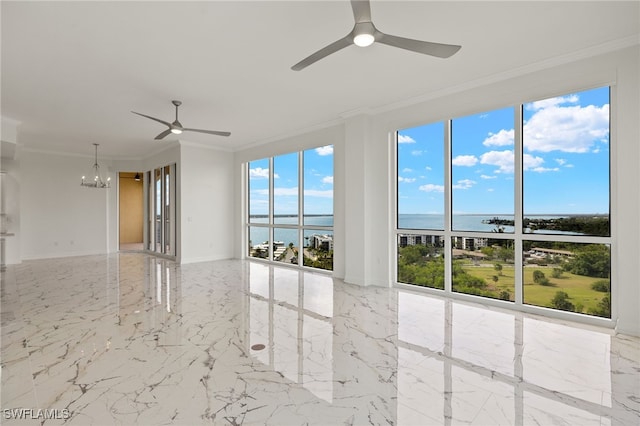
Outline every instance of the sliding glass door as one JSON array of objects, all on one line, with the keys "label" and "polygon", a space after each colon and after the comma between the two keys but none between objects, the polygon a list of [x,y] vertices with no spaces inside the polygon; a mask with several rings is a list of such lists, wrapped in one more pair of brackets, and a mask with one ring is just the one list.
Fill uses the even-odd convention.
[{"label": "sliding glass door", "polygon": [[146,193],[147,226],[146,233],[146,242],[145,246],[147,250],[160,254],[172,256],[176,256],[175,237],[176,233],[175,218],[175,164],[171,164],[145,173]]}]

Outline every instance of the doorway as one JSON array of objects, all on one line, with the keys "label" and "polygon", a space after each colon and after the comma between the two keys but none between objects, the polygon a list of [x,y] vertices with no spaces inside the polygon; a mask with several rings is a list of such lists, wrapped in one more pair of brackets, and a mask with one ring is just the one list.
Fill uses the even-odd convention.
[{"label": "doorway", "polygon": [[143,237],[144,239],[144,187],[142,174],[138,172],[120,172],[118,184],[119,186],[119,251],[142,251],[144,248]]}]

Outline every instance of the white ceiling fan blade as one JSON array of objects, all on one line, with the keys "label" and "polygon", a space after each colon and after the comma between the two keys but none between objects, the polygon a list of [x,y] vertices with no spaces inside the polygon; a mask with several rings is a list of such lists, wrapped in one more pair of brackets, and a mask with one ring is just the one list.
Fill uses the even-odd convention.
[{"label": "white ceiling fan blade", "polygon": [[316,62],[321,59],[346,47],[352,44],[352,33],[339,40],[323,48],[304,59],[298,63],[290,68],[295,71],[299,71]]},{"label": "white ceiling fan blade", "polygon": [[221,136],[230,136],[231,132],[220,131],[208,130],[196,129],[186,128],[182,128],[183,131],[187,131],[203,133]]},{"label": "white ceiling fan blade", "polygon": [[138,113],[134,111],[130,111],[133,113],[147,118],[158,122],[163,124],[169,127],[171,127],[171,124],[163,120],[150,116],[144,114]]},{"label": "white ceiling fan blade", "polygon": [[167,129],[158,135],[153,139],[158,140],[162,139],[171,133],[171,129]]},{"label": "white ceiling fan blade", "polygon": [[370,0],[351,0],[351,4],[354,16],[355,21],[356,23],[365,22],[371,22],[371,17]]},{"label": "white ceiling fan blade", "polygon": [[386,34],[379,31],[377,31],[375,38],[377,42],[391,46],[400,48],[432,56],[443,58],[448,58],[460,50],[461,46],[457,45],[453,45],[436,43],[405,38]]}]

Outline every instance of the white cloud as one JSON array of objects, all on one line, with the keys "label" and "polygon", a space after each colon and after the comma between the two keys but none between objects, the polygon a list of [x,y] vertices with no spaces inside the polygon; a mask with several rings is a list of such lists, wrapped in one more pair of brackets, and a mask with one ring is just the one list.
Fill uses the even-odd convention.
[{"label": "white cloud", "polygon": [[556,158],[555,161],[561,166],[565,165],[566,164],[566,160],[561,158]]},{"label": "white cloud", "polygon": [[407,135],[398,134],[398,143],[415,143],[416,141],[414,139]]},{"label": "white cloud", "polygon": [[462,179],[464,180],[460,180],[455,184],[453,185],[453,189],[468,189],[472,187],[478,182],[468,179]]},{"label": "white cloud", "polygon": [[[481,163],[498,167],[497,173],[514,173],[514,154],[512,150],[506,150],[504,151],[490,151],[481,155]],[[546,171],[556,171],[559,169],[544,169],[542,166],[544,159],[540,157],[525,153],[523,156],[523,170]]]},{"label": "white cloud", "polygon": [[573,95],[551,98],[530,103],[525,105],[525,108],[528,110],[539,111],[537,110],[545,109],[551,107],[555,107],[559,105],[568,103],[573,104],[577,103],[579,101],[579,97],[575,94]]},{"label": "white cloud", "polygon": [[[304,191],[304,195],[309,197],[332,198],[333,196],[333,190],[314,190],[310,189]],[[283,187],[275,187],[274,190],[274,196],[298,196],[298,188],[296,187],[287,188]],[[270,193],[268,189],[259,189],[252,191],[252,193],[266,196]]]},{"label": "white cloud", "polygon": [[418,189],[425,192],[444,192],[444,187],[443,185],[429,184],[424,184],[426,185],[421,185]]},{"label": "white cloud", "polygon": [[414,178],[405,178],[401,176],[398,176],[398,181],[401,182],[412,183],[416,181],[416,179]]},{"label": "white cloud", "polygon": [[273,188],[273,195],[280,196],[294,196],[298,195],[298,190],[297,186],[292,188]]},{"label": "white cloud", "polygon": [[493,188],[489,188],[488,190],[487,188],[487,192],[494,192],[494,189]]},{"label": "white cloud", "polygon": [[502,173],[513,173],[514,169],[514,154],[512,150],[506,150],[504,151],[490,151],[485,153],[481,155],[480,160],[481,163],[498,167],[498,171]]},{"label": "white cloud", "polygon": [[476,165],[478,161],[478,158],[473,155],[459,155],[452,159],[452,165],[459,166],[466,166],[468,167]]},{"label": "white cloud", "polygon": [[544,162],[544,159],[540,157],[535,157],[529,154],[524,153],[523,158],[523,167],[524,171],[538,168],[539,169]]},{"label": "white cloud", "polygon": [[[283,187],[274,187],[274,196],[298,196],[298,188],[296,187],[287,188]],[[258,189],[252,192],[260,195],[269,196],[269,189]]]},{"label": "white cloud", "polygon": [[409,173],[413,172],[413,169],[409,168],[405,168],[401,171],[405,173]]},{"label": "white cloud", "polygon": [[508,130],[503,129],[496,133],[489,133],[489,136],[483,141],[483,145],[488,146],[510,146],[514,144],[514,129]]},{"label": "white cloud", "polygon": [[427,166],[426,165],[425,170],[430,171],[433,169],[429,166]]},{"label": "white cloud", "polygon": [[483,179],[496,179],[497,177],[498,176],[492,175],[486,175],[482,174],[480,177]]},{"label": "white cloud", "polygon": [[332,155],[333,153],[333,147],[332,145],[329,145],[321,147],[315,149],[316,153],[321,156],[325,156]]},{"label": "white cloud", "polygon": [[550,168],[540,167],[536,167],[529,170],[539,173],[552,172],[560,171],[559,170],[559,168]]},{"label": "white cloud", "polygon": [[583,106],[576,105],[566,106],[560,104],[577,100],[577,97],[554,98],[550,100],[537,102],[530,108],[536,111],[533,115],[524,125],[524,146],[527,151],[532,151],[546,152],[557,151],[575,153],[587,153],[599,148],[593,146],[598,142],[608,142],[609,128],[609,104],[598,107],[593,105]]},{"label": "white cloud", "polygon": [[328,184],[333,184],[333,176],[325,176],[324,178],[323,176],[322,182]]},{"label": "white cloud", "polygon": [[258,168],[250,169],[249,171],[249,175],[251,179],[268,179],[269,177],[269,170],[268,168],[264,168],[256,167]]},{"label": "white cloud", "polygon": [[313,190],[309,189],[304,191],[304,196],[314,197],[325,198],[333,198],[333,190]]},{"label": "white cloud", "polygon": [[411,155],[414,156],[418,156],[422,155],[423,151],[421,150],[413,150],[412,152],[411,150]]}]

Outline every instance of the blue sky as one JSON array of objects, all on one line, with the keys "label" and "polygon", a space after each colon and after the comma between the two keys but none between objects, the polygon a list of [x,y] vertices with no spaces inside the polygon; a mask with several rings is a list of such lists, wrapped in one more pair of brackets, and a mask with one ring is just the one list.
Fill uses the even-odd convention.
[{"label": "blue sky", "polygon": [[[304,151],[303,161],[304,167],[303,173],[304,179],[304,214],[333,214],[333,146],[329,145]],[[298,171],[298,152],[274,157],[274,214],[298,214],[298,190],[299,186]],[[249,162],[249,188],[250,199],[249,204],[250,214],[268,214],[268,189],[269,163],[268,159]]]},{"label": "blue sky", "polygon": [[[596,89],[524,104],[523,153],[524,183],[524,215],[545,214],[588,214],[609,212],[609,88]],[[452,159],[453,213],[498,214],[514,214],[514,108],[506,108],[452,119]],[[398,191],[399,213],[423,213],[440,214],[444,212],[444,123],[434,123],[398,131]]]}]

